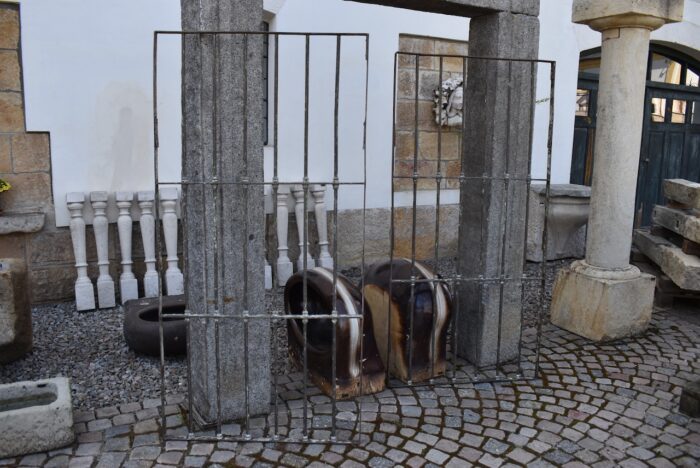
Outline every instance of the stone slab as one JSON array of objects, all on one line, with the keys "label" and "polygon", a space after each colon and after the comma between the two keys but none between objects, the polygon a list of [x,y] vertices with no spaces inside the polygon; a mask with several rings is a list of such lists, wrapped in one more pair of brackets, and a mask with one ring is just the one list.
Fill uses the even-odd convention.
[{"label": "stone slab", "polygon": [[678,203],[688,206],[689,208],[700,209],[700,183],[696,183],[681,179],[665,179],[663,183],[664,196],[669,199]]},{"label": "stone slab", "polygon": [[553,324],[571,332],[597,342],[608,341],[631,336],[643,332],[647,327],[651,319],[655,286],[654,276],[642,273],[636,278],[618,280],[595,278],[577,271],[577,265],[581,262],[574,262],[571,267],[560,270],[556,278],[552,293],[551,320]]},{"label": "stone slab", "polygon": [[445,14],[455,16],[474,17],[495,12],[509,12],[534,16],[538,16],[540,9],[540,0],[350,0],[361,3],[369,3],[379,5],[436,13]]},{"label": "stone slab", "polygon": [[9,213],[5,212],[0,215],[0,235],[4,235],[14,233],[33,233],[41,231],[45,223],[45,213]]},{"label": "stone slab", "polygon": [[19,382],[0,386],[0,447],[0,458],[9,457],[56,449],[71,444],[74,440],[72,403],[71,398],[70,381],[66,378],[55,378],[46,380]]},{"label": "stone slab", "polygon": [[652,234],[647,230],[639,229],[634,231],[633,238],[634,245],[645,255],[658,265],[665,274],[673,280],[676,285],[683,289],[694,291],[700,291],[700,258],[695,256],[684,253],[681,249],[665,239]]},{"label": "stone slab", "polygon": [[689,211],[662,206],[657,205],[652,212],[652,221],[656,224],[664,227],[680,235],[684,238],[700,244],[700,217]]},{"label": "stone slab", "polygon": [[[562,197],[585,198],[590,198],[591,194],[591,187],[583,185],[571,184],[550,184],[550,197]],[[537,194],[545,196],[546,192],[546,184],[531,184],[531,191]]]},{"label": "stone slab", "polygon": [[683,17],[684,4],[684,0],[577,0],[573,1],[572,20],[575,23],[587,24],[605,18],[632,16],[644,16],[657,18],[666,23],[682,21]]},{"label": "stone slab", "polygon": [[6,363],[19,358],[31,350],[32,346],[32,321],[29,294],[27,270],[25,262],[20,259],[1,259],[0,264],[0,364]]}]

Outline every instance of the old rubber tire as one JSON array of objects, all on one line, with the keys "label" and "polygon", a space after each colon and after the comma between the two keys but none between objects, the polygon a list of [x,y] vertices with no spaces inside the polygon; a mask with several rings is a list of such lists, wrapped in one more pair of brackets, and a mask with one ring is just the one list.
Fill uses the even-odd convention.
[{"label": "old rubber tire", "polygon": [[[154,356],[160,356],[160,338],[158,317],[159,297],[131,300],[126,302],[124,306],[124,322],[123,331],[127,346],[137,353]],[[186,336],[186,324],[183,316],[182,318],[167,318],[163,320],[163,336],[164,352],[166,356],[172,356],[186,354],[187,349]],[[163,297],[163,314],[184,314],[185,306],[184,295]]]}]

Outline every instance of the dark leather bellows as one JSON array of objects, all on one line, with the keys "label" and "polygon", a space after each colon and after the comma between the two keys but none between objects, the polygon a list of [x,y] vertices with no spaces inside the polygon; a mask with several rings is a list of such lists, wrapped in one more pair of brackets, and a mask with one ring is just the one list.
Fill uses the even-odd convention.
[{"label": "dark leather bellows", "polygon": [[[429,267],[417,261],[414,269],[409,259],[397,259],[392,262],[388,261],[379,262],[369,267],[365,275],[364,288],[365,301],[371,312],[375,338],[383,361],[392,375],[404,381],[420,382],[444,374],[446,366],[446,342],[451,314],[451,299],[447,285],[438,281],[420,282],[420,280],[438,280]],[[417,280],[411,302],[411,286],[409,282],[396,282],[396,280],[410,280],[413,275]],[[390,280],[392,276],[395,281],[390,289]],[[413,322],[411,331],[411,314],[413,314]]]},{"label": "dark leather bellows", "polygon": [[[351,398],[363,394],[375,393],[384,389],[385,371],[375,343],[372,331],[372,318],[366,309],[362,310],[360,290],[343,276],[339,274],[336,291],[337,300],[336,305],[339,317],[336,327],[336,398],[341,399]],[[308,319],[307,324],[307,366],[312,380],[326,395],[333,395],[332,376],[332,345],[333,325],[331,319]],[[333,308],[333,274],[328,270],[320,267],[306,271],[307,307],[309,315],[331,315]],[[304,275],[300,271],[290,278],[285,287],[285,313],[301,316],[304,309]],[[304,340],[302,319],[287,320],[289,347],[291,358],[301,367],[303,363]],[[353,318],[341,318],[348,315],[362,315],[364,320]],[[360,362],[363,355],[365,362]]]}]

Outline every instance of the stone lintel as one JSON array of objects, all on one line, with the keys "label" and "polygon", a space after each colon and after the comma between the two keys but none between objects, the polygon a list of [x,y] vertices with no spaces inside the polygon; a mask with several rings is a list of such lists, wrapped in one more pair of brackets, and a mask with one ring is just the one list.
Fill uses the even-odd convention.
[{"label": "stone lintel", "polygon": [[583,262],[574,262],[571,267],[560,270],[555,281],[552,294],[551,315],[551,323],[571,332],[597,342],[609,341],[635,335],[644,331],[647,327],[651,319],[655,286],[655,277],[642,273],[635,277],[622,279],[610,279],[594,277],[586,273],[585,269],[576,268]]},{"label": "stone lintel", "polygon": [[572,21],[576,23],[585,24],[596,30],[601,30],[625,27],[638,27],[652,29],[656,29],[667,23],[680,22],[683,18],[684,0],[575,0],[573,4]]},{"label": "stone lintel", "polygon": [[538,16],[540,8],[539,0],[345,0],[349,1],[416,10],[420,11],[467,17],[476,17],[497,12],[509,12],[533,16]]}]

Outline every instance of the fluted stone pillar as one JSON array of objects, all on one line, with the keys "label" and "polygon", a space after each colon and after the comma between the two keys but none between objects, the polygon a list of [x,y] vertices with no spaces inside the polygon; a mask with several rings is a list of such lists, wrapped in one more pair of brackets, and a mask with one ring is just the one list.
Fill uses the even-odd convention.
[{"label": "fluted stone pillar", "polygon": [[552,323],[582,336],[598,341],[625,337],[644,331],[651,319],[655,279],[629,264],[634,218],[635,195],[642,137],[647,61],[651,31],[667,23],[682,21],[683,0],[617,0],[613,2],[602,0],[574,0],[573,21],[590,27],[602,33],[602,43],[594,169],[586,257],[560,273],[554,286],[552,305]]}]

